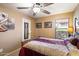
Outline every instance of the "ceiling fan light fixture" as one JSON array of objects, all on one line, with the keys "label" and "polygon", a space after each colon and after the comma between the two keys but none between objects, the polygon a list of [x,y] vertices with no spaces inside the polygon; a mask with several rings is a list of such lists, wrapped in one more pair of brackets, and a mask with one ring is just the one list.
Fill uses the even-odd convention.
[{"label": "ceiling fan light fixture", "polygon": [[40,12],[40,8],[36,7],[34,7],[33,10],[34,13],[39,13]]}]

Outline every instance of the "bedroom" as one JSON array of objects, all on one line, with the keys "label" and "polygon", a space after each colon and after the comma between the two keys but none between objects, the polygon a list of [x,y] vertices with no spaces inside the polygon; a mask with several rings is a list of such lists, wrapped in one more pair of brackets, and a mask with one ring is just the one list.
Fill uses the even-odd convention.
[{"label": "bedroom", "polygon": [[[78,22],[78,20],[77,19],[79,18],[79,14],[78,13],[79,13],[79,4],[78,3],[51,3],[51,4],[45,7],[44,6],[41,7],[40,5],[45,5],[41,3],[34,3],[34,4],[28,3],[28,4],[15,3],[13,4],[13,3],[2,3],[0,4],[0,11],[1,13],[0,13],[0,18],[2,14],[5,16],[6,15],[7,17],[6,18],[9,18],[10,21],[11,21],[11,26],[7,26],[7,29],[5,28],[4,30],[3,28],[0,29],[0,55],[8,55],[11,56],[12,55],[16,56],[16,55],[24,55],[24,54],[22,54],[23,53],[23,51],[21,52],[21,48],[22,46],[28,45],[28,47],[31,47],[32,45],[30,46],[30,44],[33,44],[34,43],[34,40],[33,43],[32,42],[32,40],[37,38],[38,39],[41,38],[41,39],[46,39],[46,40],[44,40],[46,43],[45,44],[48,47],[50,45],[51,46],[52,45],[52,46],[55,46],[56,45],[57,47],[55,47],[56,49],[57,47],[62,47],[60,43],[66,39],[70,39],[71,37],[78,37],[78,27],[79,27],[79,25],[74,22]],[[36,45],[38,47],[37,50],[39,50],[38,48],[40,47],[42,47],[42,49],[40,49],[42,51],[41,53],[43,53],[44,54],[45,53],[45,55],[53,55],[54,56],[54,54],[56,55],[55,53],[57,52],[52,52],[51,49],[50,50],[49,49],[45,47],[45,48],[43,46],[41,46],[42,42],[39,47],[38,45]],[[64,45],[62,49],[59,49],[62,50],[62,51],[59,51],[59,53],[57,55],[63,56],[62,55],[70,55],[70,52],[69,51],[67,51],[67,48]],[[78,52],[78,48],[77,48],[79,44],[78,44],[76,48],[72,48],[77,50],[76,52],[71,52],[71,55],[79,55],[79,53],[77,53]],[[38,8],[38,11],[36,10],[36,11],[33,9],[34,7],[40,7],[40,8]],[[2,22],[2,20],[0,20],[1,23],[1,25],[5,25],[5,22]],[[34,53],[36,57],[36,54],[38,55],[41,55],[39,53]],[[64,51],[63,49],[65,48],[66,49],[65,52],[62,52],[62,51]],[[47,50],[46,50],[47,52],[42,52],[45,51],[44,49],[46,48]],[[57,40],[54,40],[55,42],[53,42],[53,39],[57,39]],[[36,40],[35,42],[37,43],[39,40]],[[44,10],[47,10],[48,12],[44,11]],[[60,44],[59,46],[57,46],[57,44]],[[28,52],[28,53],[32,53],[33,51],[32,52]],[[53,43],[53,44],[49,44],[49,43]],[[32,6],[34,5],[34,7],[31,7]],[[27,7],[30,7],[30,8],[27,8]],[[33,13],[33,12],[36,12],[36,13]],[[58,42],[58,43],[55,43],[55,42]],[[50,53],[50,51],[53,53]],[[49,43],[46,42],[48,41]],[[24,8],[23,10],[22,8]],[[40,11],[39,9],[41,9]],[[42,40],[40,40],[41,42]],[[30,43],[29,41],[31,41]],[[62,52],[62,54],[60,54]],[[20,52],[19,49],[20,49]],[[43,51],[42,51],[43,48]],[[58,50],[55,50],[58,51]],[[20,7],[22,7],[20,8]],[[48,13],[46,14],[46,13]],[[50,39],[48,40],[48,39]],[[27,43],[28,42],[28,44]],[[53,45],[53,44],[55,44]],[[51,48],[49,47],[49,48]],[[36,11],[37,11],[37,12]],[[39,11],[39,12],[38,12]],[[77,20],[77,21],[76,20]],[[8,21],[7,21],[8,22]],[[63,23],[64,23],[64,24]],[[7,25],[8,25],[8,24]],[[63,25],[62,24],[63,24]],[[5,44],[6,43],[6,44]],[[77,43],[76,43],[77,44]],[[47,45],[46,44],[47,44]],[[34,45],[35,46],[35,45]],[[33,48],[33,47],[32,47]],[[18,50],[18,51],[17,50]],[[47,50],[48,50],[48,51]],[[38,51],[39,52],[39,51]],[[48,51],[49,51],[49,52]],[[19,53],[20,53],[20,54]],[[27,55],[28,55],[28,54]]]}]

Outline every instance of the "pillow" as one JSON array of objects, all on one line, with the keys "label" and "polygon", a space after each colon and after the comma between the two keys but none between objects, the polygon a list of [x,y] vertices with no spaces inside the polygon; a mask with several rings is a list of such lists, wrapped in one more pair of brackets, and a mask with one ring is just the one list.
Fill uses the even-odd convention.
[{"label": "pillow", "polygon": [[69,37],[64,39],[65,40],[71,40],[75,38],[72,36]]},{"label": "pillow", "polygon": [[50,40],[61,41],[65,41],[61,39],[62,40],[58,39],[56,39],[44,37],[39,37],[39,39],[43,39]]},{"label": "pillow", "polygon": [[77,38],[73,38],[75,39],[70,40],[70,43],[75,46],[77,46],[78,39]]},{"label": "pillow", "polygon": [[70,43],[69,40],[64,40],[65,45],[66,45]]},{"label": "pillow", "polygon": [[50,38],[42,37],[38,37],[41,39],[48,39]]},{"label": "pillow", "polygon": [[74,56],[79,56],[79,51],[76,46],[75,46],[70,43],[69,44],[68,42],[67,47],[69,51],[69,55]]},{"label": "pillow", "polygon": [[69,50],[73,50],[76,49],[76,46],[75,46],[70,43],[69,43],[65,46],[67,46]]}]

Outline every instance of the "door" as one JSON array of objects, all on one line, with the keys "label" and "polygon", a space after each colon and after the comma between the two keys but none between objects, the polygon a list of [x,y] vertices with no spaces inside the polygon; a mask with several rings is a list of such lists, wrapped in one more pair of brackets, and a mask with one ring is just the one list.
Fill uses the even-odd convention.
[{"label": "door", "polygon": [[24,23],[24,39],[28,39],[29,37],[29,23],[25,22]]}]

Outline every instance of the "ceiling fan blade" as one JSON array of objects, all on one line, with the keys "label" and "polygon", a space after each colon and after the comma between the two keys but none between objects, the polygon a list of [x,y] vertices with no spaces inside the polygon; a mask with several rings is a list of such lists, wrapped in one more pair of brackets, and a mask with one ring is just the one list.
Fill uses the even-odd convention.
[{"label": "ceiling fan blade", "polygon": [[50,14],[50,12],[46,10],[41,9],[43,10],[41,10],[43,13]]},{"label": "ceiling fan blade", "polygon": [[53,4],[55,3],[44,3],[43,6],[46,7]]},{"label": "ceiling fan blade", "polygon": [[17,9],[27,9],[31,7],[29,7],[17,7]]}]

